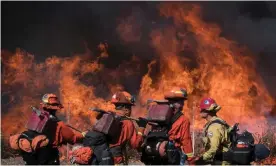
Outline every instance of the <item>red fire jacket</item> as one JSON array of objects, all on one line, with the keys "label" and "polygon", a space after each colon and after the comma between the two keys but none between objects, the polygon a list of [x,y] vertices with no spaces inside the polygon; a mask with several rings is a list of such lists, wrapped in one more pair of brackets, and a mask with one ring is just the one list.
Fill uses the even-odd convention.
[{"label": "red fire jacket", "polygon": [[[123,120],[122,123],[122,127],[120,135],[116,140],[112,140],[110,144],[110,146],[111,148],[117,146],[125,146],[128,141],[130,143],[128,144],[132,147],[130,148],[137,149],[142,144],[143,140],[142,133],[143,133],[143,129],[138,129],[138,133],[132,121],[130,120]],[[122,156],[118,156],[113,158],[114,160],[114,164],[120,164],[124,162],[124,157]]]},{"label": "red fire jacket", "polygon": [[190,134],[190,123],[188,119],[183,115],[182,115],[173,123],[172,127],[169,132],[169,139],[174,142],[176,147],[180,147],[184,153],[188,156],[188,160],[190,160],[193,156],[192,142]]},{"label": "red fire jacket", "polygon": [[65,144],[69,143],[70,144],[81,143],[83,139],[83,135],[81,133],[75,132],[67,126],[62,121],[58,121],[60,122],[54,123],[49,124],[49,130],[47,130],[45,134],[49,139],[53,146],[53,147],[57,147],[62,145]]}]

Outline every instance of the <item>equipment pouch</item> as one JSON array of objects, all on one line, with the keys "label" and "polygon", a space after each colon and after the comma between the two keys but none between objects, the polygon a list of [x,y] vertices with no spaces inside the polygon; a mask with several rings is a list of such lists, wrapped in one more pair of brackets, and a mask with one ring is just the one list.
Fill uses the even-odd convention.
[{"label": "equipment pouch", "polygon": [[180,158],[181,158],[180,156],[179,149],[175,148],[174,144],[171,142],[170,141],[167,145],[167,151],[168,163],[172,165],[179,165],[180,163]]}]

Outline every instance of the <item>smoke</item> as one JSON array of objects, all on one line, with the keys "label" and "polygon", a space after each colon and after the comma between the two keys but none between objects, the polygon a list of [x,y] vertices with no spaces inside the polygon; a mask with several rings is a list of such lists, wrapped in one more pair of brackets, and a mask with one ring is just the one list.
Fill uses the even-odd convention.
[{"label": "smoke", "polygon": [[217,22],[222,28],[222,33],[230,37],[230,34],[234,40],[241,44],[245,44],[247,46],[253,51],[258,53],[264,50],[268,52],[276,51],[276,49],[272,44],[276,42],[275,35],[276,17],[276,13],[275,9],[276,7],[276,3],[271,2],[267,2],[251,3],[238,2],[234,3],[230,2],[207,3],[202,3],[203,15],[207,20]]},{"label": "smoke", "polygon": [[136,42],[140,41],[141,37],[141,28],[143,20],[144,19],[142,15],[140,15],[144,13],[138,8],[134,8],[132,11],[131,15],[129,16],[125,19],[120,19],[119,23],[116,29],[121,39],[126,42]]},{"label": "smoke", "polygon": [[[222,65],[219,67],[228,67],[231,73],[240,73],[241,68],[234,70],[227,62],[223,63],[215,59],[209,58],[216,46],[206,46],[209,36],[202,35],[196,40],[196,31],[191,32],[184,23],[175,24],[173,18],[161,16],[158,9],[159,3],[155,2],[65,2],[49,3],[40,11],[41,6],[36,2],[31,6],[25,4],[16,7],[13,3],[4,3],[6,16],[3,23],[3,42],[2,47],[13,51],[16,47],[20,47],[35,55],[26,57],[24,53],[18,53],[19,59],[13,58],[20,65],[16,66],[9,62],[8,66],[14,70],[4,69],[5,74],[10,72],[12,76],[6,75],[7,82],[2,85],[2,93],[13,95],[4,95],[7,111],[12,107],[17,111],[24,107],[23,103],[31,104],[39,102],[41,95],[49,91],[60,92],[65,101],[75,101],[76,116],[90,105],[94,105],[110,98],[112,93],[119,89],[128,91],[133,94],[140,94],[143,99],[160,91],[155,97],[160,97],[161,92],[170,86],[186,84],[189,91],[199,96],[212,89],[209,82],[210,71],[214,71],[214,66],[204,68],[205,64]],[[276,52],[273,46],[275,42],[275,22],[274,18],[275,8],[273,3],[269,8],[270,12],[257,19],[243,9],[244,4],[236,2],[201,2],[203,18],[208,22],[219,24],[222,31],[221,35],[249,48],[253,52],[258,63],[257,70],[261,74],[270,93],[276,95],[276,90],[273,91],[276,79],[269,79],[275,70],[275,59],[266,52]],[[205,75],[194,69],[201,67],[197,56],[199,49],[204,63],[201,68],[209,74]],[[213,94],[219,93],[223,84],[215,80],[218,88],[213,88]],[[245,74],[240,77],[241,80],[246,80],[249,74],[242,70]],[[246,94],[247,90],[242,89],[242,94],[233,94],[239,97]],[[239,60],[234,60],[229,55],[228,60],[238,64]],[[76,53],[84,54],[85,51],[87,54],[78,59]],[[242,55],[235,50],[235,59]],[[233,93],[235,88],[223,87]],[[223,79],[225,78],[221,69],[219,77]],[[216,36],[220,40],[228,44],[228,42]],[[173,15],[177,19],[182,17],[177,15]],[[205,43],[198,46],[198,41]],[[214,50],[220,54],[224,51]],[[150,68],[148,73],[148,65],[152,62]],[[36,10],[27,10],[30,8],[36,8]],[[146,83],[149,79],[153,83]],[[18,96],[32,96],[26,98]],[[251,79],[252,86],[255,81]],[[192,4],[184,2],[180,4]],[[209,87],[199,91],[203,87]],[[50,58],[53,55],[59,56]],[[14,20],[14,24],[9,20]],[[22,27],[17,29],[13,27]],[[245,56],[254,56],[250,54]]]},{"label": "smoke", "polygon": [[275,64],[276,60],[275,54],[276,52],[276,47],[273,45],[276,41],[276,2],[209,2],[202,2],[203,16],[206,20],[219,24],[222,30],[222,35],[226,36],[228,39],[232,39],[238,43],[247,47],[252,51],[256,59],[257,64],[256,69],[263,79],[272,96],[276,97],[276,90],[274,86],[276,82],[275,72],[276,68]]}]

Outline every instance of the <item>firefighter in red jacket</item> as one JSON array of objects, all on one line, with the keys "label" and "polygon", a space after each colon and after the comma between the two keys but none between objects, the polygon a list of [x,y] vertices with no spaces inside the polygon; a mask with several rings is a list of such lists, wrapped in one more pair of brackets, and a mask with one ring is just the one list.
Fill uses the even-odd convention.
[{"label": "firefighter in red jacket", "polygon": [[[111,140],[110,146],[111,152],[119,147],[123,150],[127,147],[124,146],[128,143],[129,143],[130,147],[134,149],[136,149],[140,147],[143,141],[143,134],[145,127],[147,123],[145,120],[140,118],[140,121],[137,122],[139,127],[136,131],[136,129],[133,121],[127,119],[122,121],[122,127],[121,132],[119,138],[115,138]],[[128,116],[132,115],[131,114],[131,107],[134,105],[135,101],[134,97],[132,96],[127,92],[123,91],[124,92],[118,92],[113,95],[111,101],[115,106],[116,112],[116,114]],[[123,163],[127,164],[127,158],[126,158],[122,155],[118,155],[114,156],[113,154],[114,164],[123,164]],[[122,154],[125,152],[121,153]]]},{"label": "firefighter in red jacket", "polygon": [[[75,132],[74,133],[72,129],[65,125],[66,124],[62,121],[58,121],[55,123],[49,123],[49,125],[46,130],[45,133],[49,138],[51,140],[53,140],[52,145],[53,147],[57,147],[68,143],[71,144],[80,143],[83,139],[83,137],[84,133]],[[42,99],[42,103],[40,103],[40,107],[44,110],[50,112],[51,115],[56,116],[56,112],[65,107],[63,107],[63,106],[58,99],[58,97],[54,94],[45,94]]]},{"label": "firefighter in red jacket", "polygon": [[[69,143],[70,144],[74,144],[83,140],[83,134],[74,132],[67,126],[63,122],[57,120],[52,120],[48,121],[42,133],[38,133],[34,131],[29,130],[22,132],[24,133],[14,135],[10,137],[10,145],[12,148],[20,151],[24,161],[28,164],[36,165],[40,164],[45,165],[49,164],[54,165],[60,164],[59,159],[59,154],[58,147],[65,144]],[[57,111],[63,108],[63,107],[58,98],[55,94],[45,94],[42,98],[42,103],[40,103],[40,109],[49,112],[54,118]]]},{"label": "firefighter in red jacket", "polygon": [[[147,123],[145,119],[141,118],[137,123],[139,127],[136,129],[133,121],[123,117],[132,115],[131,114],[132,107],[135,101],[134,97],[129,94],[129,92],[121,91],[116,93],[112,96],[111,103],[115,104],[115,109],[114,113],[122,117],[119,121],[120,125],[118,128],[118,133],[112,136],[103,134],[104,133],[93,130],[88,131],[84,139],[83,143],[83,147],[72,151],[72,156],[71,156],[73,163],[81,164],[104,165],[123,164],[127,164],[126,149],[126,145],[129,144],[131,148],[136,149],[140,147],[143,141],[143,135],[144,129]],[[100,114],[96,117],[99,121],[103,115],[103,114]]]},{"label": "firefighter in red jacket", "polygon": [[175,88],[170,91],[166,93],[165,92],[164,98],[167,99],[174,109],[174,114],[175,116],[178,112],[179,113],[181,114],[175,122],[173,123],[171,128],[168,133],[169,135],[169,139],[174,142],[175,147],[180,147],[182,151],[186,156],[188,162],[192,160],[193,156],[192,142],[190,132],[190,123],[188,118],[184,116],[182,112],[184,105],[184,101],[187,100],[188,95],[186,89],[182,88]]},{"label": "firefighter in red jacket", "polygon": [[184,164],[187,159],[188,163],[193,157],[192,141],[190,134],[190,123],[188,119],[182,113],[184,102],[187,98],[187,91],[182,88],[176,88],[164,94],[165,101],[160,101],[160,104],[168,104],[171,109],[172,113],[169,120],[169,125],[165,122],[161,123],[159,122],[157,126],[150,126],[145,130],[150,132],[144,134],[146,135],[144,148],[143,148],[141,160],[147,165],[180,165]]}]

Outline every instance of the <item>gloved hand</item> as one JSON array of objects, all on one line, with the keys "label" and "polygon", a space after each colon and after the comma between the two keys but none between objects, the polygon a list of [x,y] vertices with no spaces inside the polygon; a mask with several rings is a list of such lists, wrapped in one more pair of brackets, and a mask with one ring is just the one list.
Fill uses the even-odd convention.
[{"label": "gloved hand", "polygon": [[88,131],[85,131],[80,134],[84,135],[82,136],[85,137]]},{"label": "gloved hand", "polygon": [[139,121],[137,121],[138,126],[144,128],[145,128],[147,124],[147,120],[144,118],[139,117]]}]

